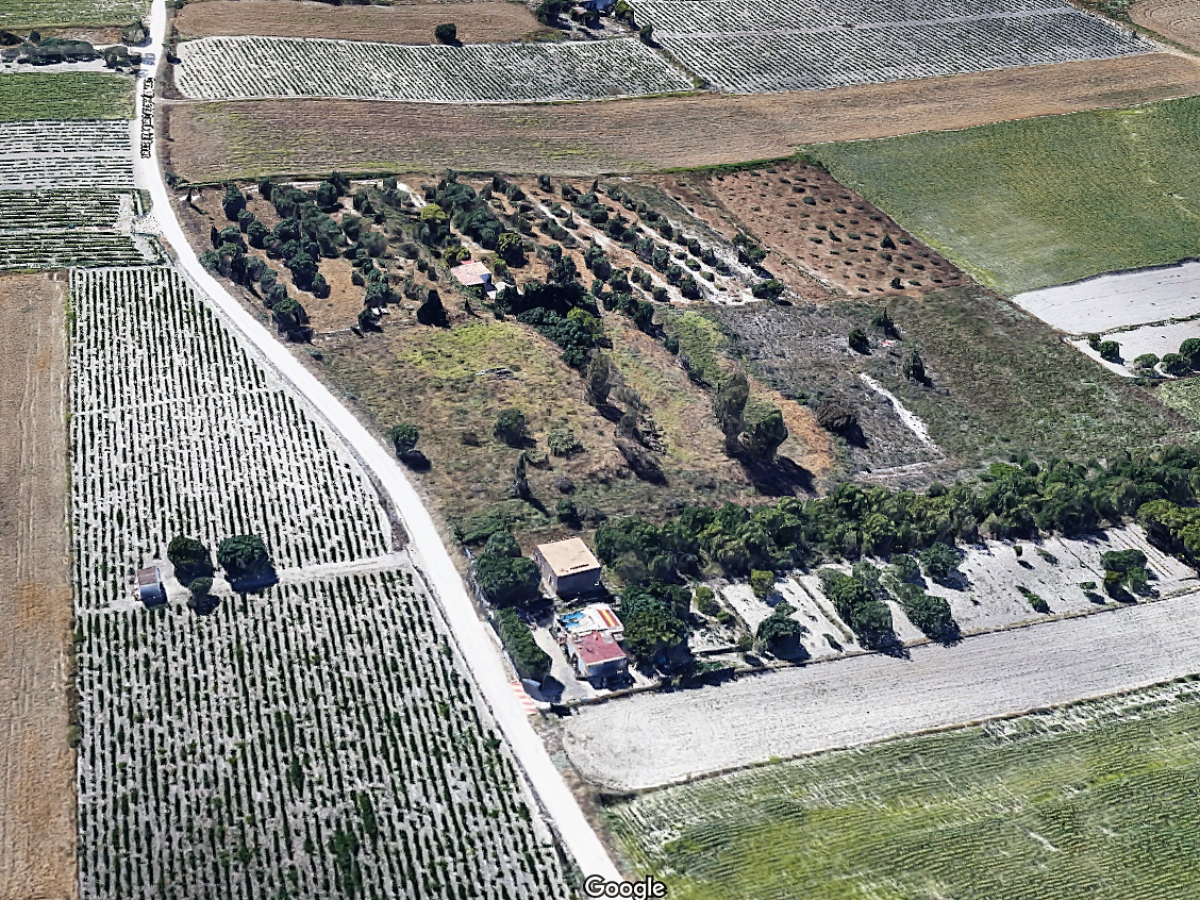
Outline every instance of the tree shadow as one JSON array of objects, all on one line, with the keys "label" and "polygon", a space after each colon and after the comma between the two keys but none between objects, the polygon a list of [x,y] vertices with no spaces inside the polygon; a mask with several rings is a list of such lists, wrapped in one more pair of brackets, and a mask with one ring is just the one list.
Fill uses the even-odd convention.
[{"label": "tree shadow", "polygon": [[747,477],[759,492],[768,496],[792,496],[799,489],[808,494],[815,494],[815,486],[812,474],[788,457],[778,456],[773,460],[767,461],[743,455],[736,457]]},{"label": "tree shadow", "polygon": [[416,472],[428,472],[431,468],[431,461],[419,450],[413,450],[399,456],[400,461],[409,469]]},{"label": "tree shadow", "polygon": [[227,576],[231,587],[236,593],[243,594],[257,593],[278,583],[278,575],[273,564],[268,564],[264,570],[237,577]]}]

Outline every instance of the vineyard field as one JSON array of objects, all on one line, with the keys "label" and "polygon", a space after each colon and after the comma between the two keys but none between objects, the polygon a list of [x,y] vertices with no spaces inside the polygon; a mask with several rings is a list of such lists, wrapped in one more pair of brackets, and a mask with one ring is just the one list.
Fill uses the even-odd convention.
[{"label": "vineyard field", "polygon": [[130,233],[130,222],[139,205],[138,194],[98,190],[67,189],[63,190],[0,191],[0,268],[15,269],[120,266],[140,266],[160,261],[161,256],[156,243],[148,237]]},{"label": "vineyard field", "polygon": [[[130,124],[126,121],[22,121],[0,123],[0,190],[27,190],[43,188],[134,188]],[[15,76],[2,76],[0,84],[6,79]]]},{"label": "vineyard field", "polygon": [[[59,72],[61,73],[21,73],[4,74],[0,81],[0,122],[55,120],[62,121],[128,119],[133,112],[132,81],[126,77],[99,73]],[[76,143],[87,145],[87,135],[75,135]],[[9,27],[0,20],[0,29]],[[6,142],[0,142],[0,146],[11,146]],[[80,126],[67,126],[66,131]],[[0,0],[0,10],[5,4]]]},{"label": "vineyard field", "polygon": [[77,638],[82,732],[79,761],[80,883],[82,900],[162,897],[161,885],[171,885],[171,896],[275,900],[280,897],[469,898],[557,900],[568,895],[558,861],[534,826],[512,761],[416,576],[406,569],[273,588],[268,597],[226,598],[211,617],[197,617],[183,605],[170,605],[153,614],[82,611]]},{"label": "vineyard field", "polygon": [[1014,7],[994,0],[975,0],[965,5],[931,0],[899,6],[863,6],[835,0],[808,7],[781,6],[762,0],[647,0],[634,4],[640,20],[654,25],[656,39],[688,68],[719,90],[740,93],[822,89],[1092,59],[1105,59],[1152,51],[1156,45],[1108,21],[1076,10],[1057,0],[1025,0]]},{"label": "vineyard field", "polygon": [[689,91],[693,82],[636,39],[617,39],[584,43],[447,46],[414,46],[323,40],[249,37],[216,37],[184,42],[177,49],[182,62],[175,71],[177,89],[185,96],[209,100],[256,98],[314,97],[457,103],[477,103],[576,100]]},{"label": "vineyard field", "polygon": [[603,817],[633,869],[665,880],[675,900],[798,900],[809,897],[954,897],[963,900],[1072,900],[1084,896],[1113,900],[1186,900],[1200,892],[1200,873],[1191,862],[1200,847],[1200,766],[1195,757],[1195,735],[1200,726],[1200,690],[1193,679],[1130,694],[972,728],[817,756],[649,793],[611,807]]},{"label": "vineyard field", "polygon": [[76,271],[72,277],[71,369],[74,531],[78,541],[75,563],[79,608],[92,609],[120,605],[131,594],[126,582],[130,570],[164,558],[166,546],[176,533],[188,533],[215,547],[224,536],[260,533],[280,569],[354,561],[386,554],[391,548],[389,524],[365,476],[267,372],[251,359],[212,312],[173,271],[162,267]]}]

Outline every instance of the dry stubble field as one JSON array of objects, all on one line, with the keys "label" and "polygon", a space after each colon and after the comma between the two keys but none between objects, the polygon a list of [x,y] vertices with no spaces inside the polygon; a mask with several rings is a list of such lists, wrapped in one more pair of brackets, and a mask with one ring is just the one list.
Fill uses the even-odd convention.
[{"label": "dry stubble field", "polygon": [[68,666],[72,613],[68,573],[65,390],[67,368],[64,323],[65,275],[22,275],[0,277],[0,359],[5,360],[5,375],[0,380],[0,573],[0,809],[0,898],[65,898],[75,896],[75,755],[68,745]]},{"label": "dry stubble field", "polygon": [[167,116],[166,169],[197,182],[290,173],[459,169],[466,171],[554,172],[579,175],[715,165],[789,156],[804,144],[883,137],[934,129],[956,129],[998,121],[1133,104],[1200,93],[1200,63],[1176,54],[1156,53],[1112,60],[1052,65],[832,90],[740,96],[704,95],[561,104],[440,105],[393,102],[295,100],[170,104],[163,109]]},{"label": "dry stubble field", "polygon": [[1129,9],[1129,17],[1135,23],[1193,50],[1200,50],[1200,6],[1193,0],[1140,0]]},{"label": "dry stubble field", "polygon": [[334,7],[327,4],[301,0],[208,0],[189,3],[175,16],[174,25],[181,37],[228,36],[250,35],[307,38],[335,38],[343,40],[415,44],[435,44],[434,29],[440,23],[455,23],[458,29],[458,40],[466,44],[530,40],[556,32],[539,23],[526,6],[518,3],[494,2],[397,4],[393,6],[356,6]]}]

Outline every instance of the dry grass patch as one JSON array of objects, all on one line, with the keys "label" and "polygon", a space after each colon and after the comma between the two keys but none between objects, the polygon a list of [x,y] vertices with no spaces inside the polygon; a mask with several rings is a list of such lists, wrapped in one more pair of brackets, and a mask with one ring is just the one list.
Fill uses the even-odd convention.
[{"label": "dry grass patch", "polygon": [[466,44],[552,39],[558,32],[540,24],[525,5],[508,2],[401,4],[386,6],[331,6],[325,3],[283,0],[208,0],[189,3],[175,16],[174,25],[180,36],[186,38],[253,35],[305,38],[321,38],[406,44],[435,44],[434,28],[443,23],[456,23],[458,40]]},{"label": "dry grass patch", "polygon": [[271,173],[324,172],[336,167],[351,171],[461,170],[590,174],[716,165],[792,155],[803,144],[884,137],[932,129],[954,129],[998,121],[1133,104],[1200,93],[1200,63],[1178,55],[1158,53],[1105,61],[1072,63],[831,90],[743,96],[704,95],[563,104],[442,105],[348,101],[252,101],[168,106],[167,169],[196,182]]},{"label": "dry grass patch", "polygon": [[66,372],[64,276],[47,274],[0,277],[0,357],[6,361],[0,387],[0,451],[0,622],[0,750],[0,898],[76,897],[75,754],[68,742],[71,696],[69,687],[72,608],[68,570],[65,388]]}]

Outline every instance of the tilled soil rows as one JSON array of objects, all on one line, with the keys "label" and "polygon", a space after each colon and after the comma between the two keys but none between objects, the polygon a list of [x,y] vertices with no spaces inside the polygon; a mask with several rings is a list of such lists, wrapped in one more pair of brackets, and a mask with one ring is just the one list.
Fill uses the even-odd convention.
[{"label": "tilled soil rows", "polygon": [[833,90],[733,97],[708,95],[555,105],[440,105],[344,101],[289,100],[172,105],[164,109],[169,118],[168,169],[194,182],[256,177],[264,174],[436,170],[539,172],[584,175],[725,164],[792,155],[803,144],[882,137],[933,129],[954,129],[1005,120],[1133,104],[1200,93],[1200,63],[1178,55],[1157,53],[1118,59],[1033,67]]}]

